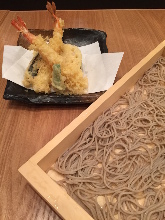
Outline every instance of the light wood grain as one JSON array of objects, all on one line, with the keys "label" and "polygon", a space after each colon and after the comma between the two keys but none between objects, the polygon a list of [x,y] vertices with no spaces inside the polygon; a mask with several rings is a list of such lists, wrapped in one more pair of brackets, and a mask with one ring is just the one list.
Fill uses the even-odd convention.
[{"label": "light wood grain", "polygon": [[[0,79],[0,153],[0,198],[2,198],[0,204],[0,219],[5,220],[24,220],[22,219],[35,220],[60,219],[52,210],[36,193],[21,176],[18,172],[18,168],[23,164],[35,153],[40,149],[84,110],[88,107],[86,106],[44,106],[28,105],[11,101],[6,101],[2,99],[7,80]],[[58,11],[58,16],[65,20],[65,28],[72,27],[77,27],[90,28],[104,30],[107,34],[107,45],[110,52],[124,51],[124,56],[117,75],[116,81],[118,80],[161,42],[165,39],[165,10],[94,10],[90,11]],[[1,38],[0,45],[0,65],[2,64],[3,50],[4,44],[17,45],[18,34],[10,24],[11,19],[19,15],[25,20],[29,28],[34,28],[51,29],[53,25],[52,20],[48,12],[43,11],[29,12],[10,12],[3,21],[0,27],[0,34]]]},{"label": "light wood grain", "polygon": [[0,26],[2,24],[6,17],[9,12],[9,10],[0,10]]}]

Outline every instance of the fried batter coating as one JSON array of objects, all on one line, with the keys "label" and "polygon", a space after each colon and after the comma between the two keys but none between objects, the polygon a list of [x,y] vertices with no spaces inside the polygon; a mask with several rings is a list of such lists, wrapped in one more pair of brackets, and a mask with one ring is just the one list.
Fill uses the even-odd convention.
[{"label": "fried batter coating", "polygon": [[32,87],[36,93],[41,92],[47,93],[51,92],[53,87],[56,92],[64,94],[81,94],[85,93],[88,86],[88,82],[87,78],[83,73],[81,68],[82,62],[82,56],[80,50],[76,46],[68,44],[64,44],[62,40],[63,34],[64,21],[56,16],[56,7],[54,2],[52,2],[52,6],[48,1],[47,8],[53,17],[54,21],[54,28],[53,35],[48,44],[46,41],[41,35],[35,36],[29,32],[24,21],[19,17],[17,15],[17,20],[12,20],[12,25],[22,32],[23,36],[27,38],[27,39],[31,44],[29,48],[39,53],[40,59],[35,60],[32,66],[32,61],[25,74],[23,84],[26,88]]},{"label": "fried batter coating", "polygon": [[72,63],[77,64],[80,68],[82,64],[82,56],[81,52],[78,47],[70,44],[63,44],[63,51],[61,55],[63,57],[65,64],[66,62],[68,66],[69,63]]},{"label": "fried batter coating", "polygon": [[38,71],[36,76],[34,76],[31,74],[33,73],[28,70],[26,71],[24,76],[23,85],[27,88],[28,88],[32,87],[35,92],[37,93],[41,92],[42,93],[50,93],[51,87],[51,86],[52,68],[48,65],[47,64],[44,60],[40,59],[33,65],[33,72],[36,69]]},{"label": "fried batter coating", "polygon": [[50,65],[51,67],[55,64],[60,63],[63,61],[63,58],[52,48],[51,47],[42,37],[43,36],[39,35],[37,36],[36,36],[29,48],[29,49],[37,51],[43,59],[45,62],[46,60],[47,65]]},{"label": "fried batter coating", "polygon": [[77,58],[75,62],[74,60],[73,63],[69,63],[66,65],[62,66],[62,75],[66,77],[65,82],[66,87],[69,92],[69,94],[81,94],[86,93],[85,89],[86,90],[88,86],[88,82],[87,77],[83,76],[83,72],[80,67],[78,69],[77,66]]}]

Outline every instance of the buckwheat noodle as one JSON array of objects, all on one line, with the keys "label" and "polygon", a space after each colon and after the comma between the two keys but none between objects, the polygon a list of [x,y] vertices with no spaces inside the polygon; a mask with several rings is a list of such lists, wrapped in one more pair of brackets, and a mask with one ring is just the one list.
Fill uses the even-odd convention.
[{"label": "buckwheat noodle", "polygon": [[160,57],[158,61],[153,65],[136,84],[133,90],[125,94],[109,109],[101,115],[87,128],[82,133],[80,137],[74,145],[57,159],[53,169],[64,175],[64,179],[58,183],[65,187],[70,196],[71,196],[82,205],[95,220],[114,220],[118,219],[123,220],[160,220],[165,219],[165,57]]}]

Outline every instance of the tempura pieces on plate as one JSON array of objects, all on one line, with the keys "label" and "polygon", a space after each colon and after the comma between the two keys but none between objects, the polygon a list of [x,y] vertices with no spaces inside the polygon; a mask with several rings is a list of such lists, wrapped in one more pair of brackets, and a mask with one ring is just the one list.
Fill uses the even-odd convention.
[{"label": "tempura pieces on plate", "polygon": [[68,44],[64,44],[62,40],[63,34],[64,21],[56,16],[56,7],[54,2],[51,3],[47,2],[46,8],[51,14],[53,18],[54,22],[54,26],[53,37],[49,39],[49,42],[40,35],[36,36],[30,33],[27,28],[25,23],[19,16],[11,21],[11,24],[21,32],[22,34],[31,44],[29,48],[30,50],[34,50],[34,57],[26,71],[24,76],[23,85],[27,88],[31,88],[37,93],[41,92],[44,93],[49,93],[53,91],[63,94],[82,94],[86,92],[88,85],[88,81],[81,68],[82,60],[82,56],[79,48],[73,45]]}]

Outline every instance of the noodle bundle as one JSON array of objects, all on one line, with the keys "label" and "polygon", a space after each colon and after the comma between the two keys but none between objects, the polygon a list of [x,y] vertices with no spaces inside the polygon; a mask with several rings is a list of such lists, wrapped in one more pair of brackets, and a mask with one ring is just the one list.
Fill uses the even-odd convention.
[{"label": "noodle bundle", "polygon": [[74,199],[96,220],[161,220],[165,219],[165,57],[160,57],[158,61],[153,65],[136,84],[133,90],[125,94],[109,109],[101,115],[87,128],[82,133],[77,142],[62,155],[58,159],[52,169],[63,175],[63,180],[57,182],[67,190],[67,193]]}]

